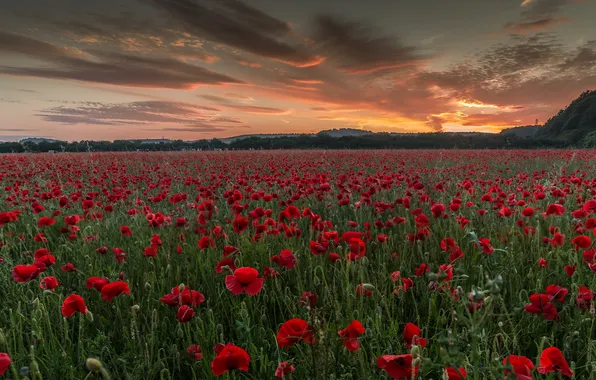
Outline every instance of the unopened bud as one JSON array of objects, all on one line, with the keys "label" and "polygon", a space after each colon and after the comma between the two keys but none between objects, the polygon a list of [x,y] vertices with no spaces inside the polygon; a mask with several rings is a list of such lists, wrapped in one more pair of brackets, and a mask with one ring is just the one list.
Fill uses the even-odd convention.
[{"label": "unopened bud", "polygon": [[98,359],[92,358],[88,358],[86,361],[86,366],[89,371],[94,372],[99,372],[103,368],[103,364]]}]

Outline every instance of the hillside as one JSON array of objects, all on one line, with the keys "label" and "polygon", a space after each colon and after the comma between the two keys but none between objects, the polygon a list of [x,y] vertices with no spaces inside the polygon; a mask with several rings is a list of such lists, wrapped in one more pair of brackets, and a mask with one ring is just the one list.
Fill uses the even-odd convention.
[{"label": "hillside", "polygon": [[537,125],[529,125],[527,126],[521,126],[510,128],[505,129],[500,132],[501,135],[508,136],[514,136],[520,138],[533,138],[543,126]]},{"label": "hillside", "polygon": [[551,117],[539,131],[536,135],[537,137],[565,142],[567,144],[581,146],[596,146],[596,90],[584,92],[566,108],[559,111],[557,115]]}]

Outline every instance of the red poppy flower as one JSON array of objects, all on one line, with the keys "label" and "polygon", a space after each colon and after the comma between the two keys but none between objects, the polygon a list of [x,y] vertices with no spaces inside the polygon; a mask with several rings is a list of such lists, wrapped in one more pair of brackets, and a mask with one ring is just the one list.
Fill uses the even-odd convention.
[{"label": "red poppy flower", "polygon": [[312,329],[305,320],[294,318],[296,319],[291,319],[283,323],[278,332],[277,339],[278,346],[282,348],[287,348],[296,343],[302,341],[309,343],[314,343],[314,334]]},{"label": "red poppy flower", "polygon": [[61,267],[61,270],[65,272],[73,272],[78,270],[75,266],[74,264],[69,262]]},{"label": "red poppy flower", "polygon": [[574,275],[577,265],[572,265],[574,266],[568,265],[567,264],[564,268],[564,270],[567,276],[570,277]]},{"label": "red poppy flower", "polygon": [[372,296],[372,290],[366,288],[365,284],[359,284],[356,288],[356,295],[359,296]]},{"label": "red poppy flower", "polygon": [[103,278],[92,276],[87,279],[86,283],[86,287],[89,289],[94,288],[99,291],[101,291],[103,287],[109,283],[109,281],[107,278]]},{"label": "red poppy flower", "polygon": [[158,253],[158,246],[156,245],[151,245],[150,247],[146,247],[143,252],[142,256],[147,257],[156,257]]},{"label": "red poppy flower", "polygon": [[461,367],[457,369],[452,367],[446,367],[445,369],[447,380],[462,380],[466,378],[467,378],[467,374],[465,368]]},{"label": "red poppy flower", "polygon": [[418,366],[412,367],[413,358],[411,354],[406,354],[404,355],[384,355],[377,358],[377,364],[378,368],[383,370],[387,372],[391,378],[396,379],[410,379],[418,374]]},{"label": "red poppy flower", "polygon": [[568,293],[568,289],[560,286],[551,284],[547,286],[545,292],[558,302],[563,303],[565,302],[565,298]]},{"label": "red poppy flower", "polygon": [[565,240],[565,235],[557,232],[553,235],[553,237],[550,241],[550,245],[554,247],[563,245]]},{"label": "red poppy flower", "polygon": [[564,214],[565,210],[563,206],[559,204],[551,204],[546,208],[545,212],[545,216],[556,215],[554,216],[559,216]]},{"label": "red poppy flower", "polygon": [[333,252],[329,254],[328,259],[329,257],[330,262],[334,263],[340,260],[341,258],[339,254]]},{"label": "red poppy flower", "polygon": [[281,266],[290,269],[294,268],[297,263],[298,262],[296,257],[292,251],[290,250],[285,249],[281,251],[279,255],[273,256],[271,257],[270,261],[276,263]]},{"label": "red poppy flower", "polygon": [[546,268],[548,267],[548,263],[546,259],[542,258],[540,258],[538,262],[538,266],[541,268]]},{"label": "red poppy flower", "polygon": [[249,220],[246,218],[242,216],[238,216],[234,219],[233,224],[233,228],[235,233],[239,234],[241,233],[248,228],[249,224]]},{"label": "red poppy flower", "polygon": [[198,246],[201,249],[206,249],[211,247],[212,248],[216,247],[216,245],[213,239],[209,236],[204,236],[199,239]]},{"label": "red poppy flower", "polygon": [[486,254],[490,254],[494,253],[494,249],[491,244],[489,238],[479,238],[478,240],[480,243],[480,247],[483,253],[484,252]]},{"label": "red poppy flower", "polygon": [[429,267],[427,264],[423,263],[421,263],[414,271],[416,276],[422,276],[431,269]]},{"label": "red poppy flower", "polygon": [[187,352],[193,360],[198,361],[202,360],[203,356],[200,345],[193,344],[189,346],[188,346],[186,350]]},{"label": "red poppy flower", "polygon": [[535,314],[542,314],[543,318],[550,320],[554,320],[558,318],[558,313],[554,305],[550,302],[552,297],[547,294],[532,294],[530,297],[530,304],[525,305],[525,309],[528,313]]},{"label": "red poppy flower", "polygon": [[71,294],[64,300],[61,309],[62,313],[64,317],[69,318],[77,312],[85,314],[89,312],[82,297],[76,294]]},{"label": "red poppy flower", "polygon": [[579,286],[578,291],[578,293],[576,297],[576,303],[579,309],[584,310],[590,309],[594,297],[594,293],[588,288],[584,286]]},{"label": "red poppy flower", "polygon": [[251,296],[258,294],[262,289],[264,282],[264,278],[258,278],[259,273],[256,269],[249,267],[241,267],[234,271],[233,275],[229,275],[225,277],[226,288],[236,295],[240,294],[244,292],[248,295]]},{"label": "red poppy flower", "polygon": [[543,350],[540,356],[539,360],[539,364],[537,368],[538,372],[542,374],[546,374],[554,372],[559,372],[568,377],[572,377],[573,373],[568,364],[562,353],[558,348],[554,347],[550,347]]},{"label": "red poppy flower", "polygon": [[313,255],[322,255],[326,253],[329,247],[329,243],[325,242],[310,241],[309,244],[310,250]]},{"label": "red poppy flower", "polygon": [[198,291],[190,289],[191,288],[186,285],[182,291],[180,291],[180,286],[175,286],[177,287],[172,288],[170,293],[160,298],[160,301],[164,303],[169,306],[179,306],[186,305],[194,307],[199,305],[203,303],[205,299],[204,295]]},{"label": "red poppy flower", "polygon": [[124,262],[122,261],[126,260],[126,252],[120,248],[113,248],[112,250],[114,255],[114,259],[119,263]]},{"label": "red poppy flower", "polygon": [[1,352],[0,355],[0,376],[2,376],[7,370],[10,366],[12,362],[11,358],[10,357],[7,353]]},{"label": "red poppy flower", "polygon": [[310,307],[314,307],[318,300],[318,296],[317,295],[310,292],[304,291],[301,296],[301,303],[306,306]]},{"label": "red poppy flower", "polygon": [[179,322],[180,323],[184,323],[190,321],[195,315],[195,311],[190,307],[186,305],[181,305],[183,306],[180,306],[177,312],[177,318]]},{"label": "red poppy flower", "polygon": [[214,360],[212,361],[211,366],[212,372],[214,376],[219,376],[231,370],[236,369],[241,371],[248,372],[250,357],[247,352],[243,349],[230,343],[229,343],[220,350]]},{"label": "red poppy flower", "polygon": [[225,245],[223,251],[223,255],[224,257],[228,256],[232,254],[239,253],[239,249],[237,247],[229,245]]},{"label": "red poppy flower", "polygon": [[204,303],[205,299],[204,295],[200,292],[192,289],[190,287],[186,286],[180,293],[179,301],[181,305],[186,305],[190,306],[195,307],[203,303]]},{"label": "red poppy flower", "polygon": [[228,267],[232,272],[236,270],[236,268],[235,263],[233,258],[229,257],[221,260],[217,263],[216,268],[216,273],[220,274],[221,273],[223,272],[223,267]]},{"label": "red poppy flower", "polygon": [[132,233],[132,229],[128,226],[125,225],[120,227],[120,233],[124,236],[131,236],[133,232]]},{"label": "red poppy flower", "polygon": [[516,375],[516,380],[533,380],[531,372],[534,367],[533,361],[524,356],[511,355],[504,359],[502,363],[503,365],[512,368],[510,369],[505,369],[504,372],[506,376],[510,374]]},{"label": "red poppy flower", "polygon": [[421,347],[425,347],[427,343],[426,339],[421,337],[421,329],[416,325],[411,323],[407,323],[404,329],[403,337],[406,342],[408,350],[414,345],[420,346]]},{"label": "red poppy flower", "polygon": [[591,246],[591,239],[589,236],[581,235],[577,236],[571,240],[571,244],[573,245],[575,250],[581,249],[585,249]]},{"label": "red poppy flower", "polygon": [[60,285],[56,278],[52,276],[50,276],[43,278],[40,282],[40,288],[42,289],[54,291],[53,290]]},{"label": "red poppy flower", "polygon": [[530,207],[527,207],[523,209],[521,213],[524,217],[530,217],[534,215],[534,209]]},{"label": "red poppy flower", "polygon": [[286,361],[287,362],[280,362],[277,367],[275,372],[275,376],[278,378],[282,378],[291,373],[295,371],[295,367]]},{"label": "red poppy flower", "polygon": [[41,228],[54,225],[55,223],[55,219],[45,216],[44,216],[40,218],[37,223],[37,226]]},{"label": "red poppy flower", "polygon": [[109,283],[103,286],[101,290],[101,295],[103,300],[111,301],[117,296],[121,294],[130,294],[130,290],[128,284],[123,281],[114,281],[116,282]]},{"label": "red poppy flower", "polygon": [[350,250],[350,252],[348,256],[348,260],[353,261],[355,261],[360,259],[365,256],[366,250],[366,245],[364,241],[358,238],[353,238],[348,242]]},{"label": "red poppy flower", "polygon": [[362,325],[358,320],[353,320],[345,329],[338,331],[342,343],[348,350],[353,352],[358,350],[359,346],[359,342],[358,338],[365,333],[365,329]]},{"label": "red poppy flower", "polygon": [[38,277],[38,276],[42,271],[39,266],[32,264],[34,265],[18,265],[13,268],[12,273],[12,277],[15,281],[19,283],[26,282],[30,281]]},{"label": "red poppy flower", "polygon": [[77,225],[80,221],[81,220],[80,216],[75,214],[76,215],[65,216],[64,219],[65,224],[72,226]]}]

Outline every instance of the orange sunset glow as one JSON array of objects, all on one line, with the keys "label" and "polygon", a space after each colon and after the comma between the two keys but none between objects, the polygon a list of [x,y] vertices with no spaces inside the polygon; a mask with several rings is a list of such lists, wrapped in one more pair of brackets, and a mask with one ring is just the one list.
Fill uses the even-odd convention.
[{"label": "orange sunset glow", "polygon": [[42,0],[25,0],[0,4],[0,140],[10,141],[33,136],[68,140],[99,139],[166,138],[190,140],[264,133],[310,133],[333,128],[350,128],[401,133],[459,131],[497,132],[510,127],[544,122],[582,91],[596,87],[596,29],[592,26],[596,3],[587,0],[417,1],[372,0],[367,2],[342,0],[317,1],[241,0],[110,0],[99,2],[56,0],[49,9]]}]

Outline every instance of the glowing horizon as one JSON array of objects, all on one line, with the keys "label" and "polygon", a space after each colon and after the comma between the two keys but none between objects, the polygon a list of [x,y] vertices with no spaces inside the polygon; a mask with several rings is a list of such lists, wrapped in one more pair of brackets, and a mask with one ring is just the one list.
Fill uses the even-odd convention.
[{"label": "glowing horizon", "polygon": [[0,140],[41,137],[69,140],[109,140],[129,138],[164,138],[189,140],[261,133],[311,133],[329,129],[348,128],[404,133],[443,131],[498,132],[505,128],[544,122],[585,90],[596,88],[596,35],[588,15],[596,12],[596,4],[577,0],[511,0],[490,4],[462,0],[439,12],[432,11],[445,2],[423,0],[407,6],[386,0],[368,2],[331,0],[323,4],[319,1],[281,2],[269,0],[156,0],[106,1],[99,4],[69,0],[58,0],[49,7],[42,0],[24,0],[0,6],[0,109]]}]

